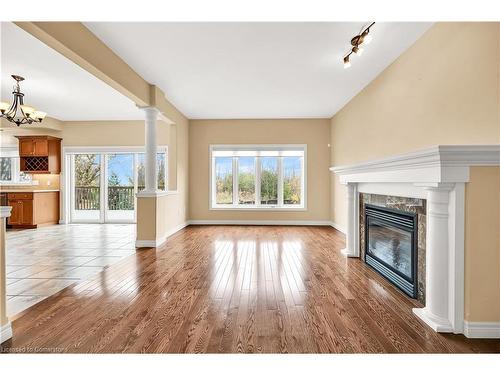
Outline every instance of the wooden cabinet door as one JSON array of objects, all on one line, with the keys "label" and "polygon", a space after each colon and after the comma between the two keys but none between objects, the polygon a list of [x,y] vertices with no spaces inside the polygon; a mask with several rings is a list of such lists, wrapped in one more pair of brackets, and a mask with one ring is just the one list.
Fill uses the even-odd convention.
[{"label": "wooden cabinet door", "polygon": [[21,157],[24,156],[32,156],[34,152],[34,143],[32,139],[20,139],[19,142],[19,153]]},{"label": "wooden cabinet door", "polygon": [[32,225],[33,223],[33,200],[24,200],[20,201],[20,209],[22,213],[21,216],[21,224],[24,225]]},{"label": "wooden cabinet door", "polygon": [[18,200],[8,200],[8,205],[12,207],[11,214],[11,215],[8,219],[8,224],[11,225],[20,225],[21,223],[21,217],[22,211]]},{"label": "wooden cabinet door", "polygon": [[34,149],[33,156],[48,156],[48,140],[46,139],[39,139],[35,138],[34,140],[33,138],[33,147]]}]

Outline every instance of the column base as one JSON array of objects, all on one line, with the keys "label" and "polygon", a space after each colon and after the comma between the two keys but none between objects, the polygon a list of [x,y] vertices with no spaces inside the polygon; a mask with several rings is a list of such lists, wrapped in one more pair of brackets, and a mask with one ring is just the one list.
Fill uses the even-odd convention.
[{"label": "column base", "polygon": [[138,248],[154,248],[159,247],[165,243],[167,239],[167,235],[157,239],[151,240],[140,240],[136,239],[135,243],[135,247]]},{"label": "column base", "polygon": [[11,324],[9,321],[8,323],[2,326],[1,325],[0,334],[0,344],[12,338],[13,334]]},{"label": "column base", "polygon": [[413,308],[412,310],[415,315],[421,320],[429,326],[436,332],[449,333],[453,333],[454,329],[448,319],[439,317],[435,315],[428,312],[426,308]]},{"label": "column base", "polygon": [[355,254],[350,252],[347,248],[345,248],[341,250],[341,253],[347,257],[350,257],[355,258],[359,256]]}]

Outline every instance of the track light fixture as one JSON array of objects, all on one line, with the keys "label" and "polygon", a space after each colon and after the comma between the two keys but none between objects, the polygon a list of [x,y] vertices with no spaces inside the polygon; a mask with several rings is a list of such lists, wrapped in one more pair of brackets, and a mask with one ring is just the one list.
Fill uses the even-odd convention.
[{"label": "track light fixture", "polygon": [[372,39],[372,35],[370,35],[370,28],[376,23],[374,21],[357,35],[352,38],[351,41],[352,49],[344,56],[343,60],[345,70],[351,66],[350,59],[351,54],[356,54],[357,56],[361,56],[364,50],[363,46],[368,45]]}]

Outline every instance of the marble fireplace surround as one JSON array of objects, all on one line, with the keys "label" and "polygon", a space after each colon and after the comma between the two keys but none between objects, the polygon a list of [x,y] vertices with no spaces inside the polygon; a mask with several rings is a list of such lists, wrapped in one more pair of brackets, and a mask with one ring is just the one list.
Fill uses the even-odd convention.
[{"label": "marble fireplace surround", "polygon": [[360,257],[359,224],[359,194],[363,193],[425,199],[427,203],[426,248],[426,268],[425,273],[426,295],[425,307],[413,309],[414,314],[437,332],[464,333],[464,237],[465,185],[469,180],[469,167],[474,166],[500,166],[500,145],[439,145],[422,150],[377,160],[346,166],[334,166],[329,169],[339,176],[340,183],[347,186],[347,208],[346,247],[342,252],[348,257]]}]

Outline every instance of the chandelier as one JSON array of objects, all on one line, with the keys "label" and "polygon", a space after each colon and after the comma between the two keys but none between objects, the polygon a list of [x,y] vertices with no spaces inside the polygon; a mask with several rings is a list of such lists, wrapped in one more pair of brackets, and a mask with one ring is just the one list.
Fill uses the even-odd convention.
[{"label": "chandelier", "polygon": [[24,81],[23,77],[16,75],[10,75],[16,82],[13,88],[13,99],[12,104],[4,102],[0,102],[0,118],[5,118],[9,121],[14,123],[18,126],[24,124],[41,123],[46,116],[46,112],[37,111],[32,107],[24,105],[24,94],[20,90],[20,86],[19,82]]}]

